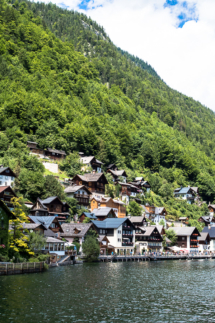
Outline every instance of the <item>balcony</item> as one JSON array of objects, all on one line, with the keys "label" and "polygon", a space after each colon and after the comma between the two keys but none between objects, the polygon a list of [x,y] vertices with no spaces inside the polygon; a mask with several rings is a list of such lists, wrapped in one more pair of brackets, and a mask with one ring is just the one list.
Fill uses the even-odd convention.
[{"label": "balcony", "polygon": [[123,237],[133,238],[133,234],[122,234]]},{"label": "balcony", "polygon": [[122,242],[122,246],[133,246],[133,243],[131,242]]},{"label": "balcony", "polygon": [[131,228],[131,226],[125,226],[123,225],[122,229],[125,230],[130,230]]}]

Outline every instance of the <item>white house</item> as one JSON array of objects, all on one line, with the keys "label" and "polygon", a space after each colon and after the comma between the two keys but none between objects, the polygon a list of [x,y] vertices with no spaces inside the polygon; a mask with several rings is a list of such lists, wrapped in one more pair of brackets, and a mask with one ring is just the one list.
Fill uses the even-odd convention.
[{"label": "white house", "polygon": [[200,199],[198,191],[198,187],[191,187],[187,186],[189,187],[181,187],[174,190],[174,196],[175,198],[179,198],[187,201],[188,204],[192,204],[193,202],[198,200]]},{"label": "white house", "polygon": [[103,164],[102,162],[98,160],[93,156],[80,156],[80,162],[85,165],[80,169],[84,171],[88,168],[86,167],[92,167],[93,170],[98,173],[102,173],[102,168],[101,168]]},{"label": "white house", "polygon": [[210,246],[209,250],[214,252],[215,250],[215,226],[211,225],[207,225],[209,226],[205,226],[202,231],[201,234],[205,233],[209,233],[210,239]]},{"label": "white house", "polygon": [[115,252],[122,255],[129,254],[134,252],[135,242],[135,228],[131,222],[128,218],[107,218],[106,220],[102,221],[92,221],[92,222],[96,228],[99,235],[103,235],[107,236],[108,239]]},{"label": "white house", "polygon": [[13,184],[13,183],[16,177],[15,173],[9,168],[11,167],[3,167],[1,164],[0,169],[0,186],[11,186],[12,188]]},{"label": "white house", "polygon": [[196,227],[172,227],[168,229],[171,230],[173,230],[175,233],[177,237],[177,241],[176,244],[181,250],[185,249],[189,251],[190,252],[198,252],[198,237],[200,237],[200,234]]}]

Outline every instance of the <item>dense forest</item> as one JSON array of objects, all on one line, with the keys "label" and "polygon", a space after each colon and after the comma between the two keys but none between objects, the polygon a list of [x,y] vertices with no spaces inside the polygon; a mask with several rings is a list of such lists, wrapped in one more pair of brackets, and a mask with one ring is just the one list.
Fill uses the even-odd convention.
[{"label": "dense forest", "polygon": [[26,145],[27,140],[37,141],[41,148],[50,147],[65,150],[68,155],[67,160],[71,165],[71,169],[76,169],[72,163],[74,152],[82,151],[86,154],[94,155],[106,164],[116,163],[118,167],[126,169],[130,180],[141,175],[150,181],[153,193],[146,195],[145,202],[166,205],[170,217],[176,218],[186,213],[191,219],[196,219],[207,212],[206,205],[199,207],[177,202],[173,199],[173,189],[181,185],[198,186],[203,200],[212,202],[215,198],[215,162],[214,149],[215,117],[213,112],[192,99],[172,90],[164,83],[151,66],[115,47],[103,29],[89,18],[76,12],[63,10],[52,4],[21,2],[7,3],[3,0],[0,1],[0,163],[11,166],[18,174],[17,189],[24,197],[33,200],[44,193],[44,167],[36,157],[29,156],[29,151]]}]

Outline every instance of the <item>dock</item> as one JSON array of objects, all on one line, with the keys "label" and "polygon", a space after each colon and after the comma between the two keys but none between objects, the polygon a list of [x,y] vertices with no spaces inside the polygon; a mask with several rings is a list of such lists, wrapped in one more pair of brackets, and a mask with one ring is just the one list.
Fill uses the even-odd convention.
[{"label": "dock", "polygon": [[126,262],[128,261],[132,262],[154,261],[173,260],[199,260],[201,259],[206,260],[215,259],[215,254],[209,255],[197,255],[189,254],[187,255],[138,255],[130,255],[126,256],[118,255],[113,255],[109,256],[101,255],[99,257],[99,261],[104,262]]},{"label": "dock", "polygon": [[33,263],[0,263],[0,276],[3,275],[13,275],[18,274],[31,273],[42,272],[46,269],[45,268],[44,262],[35,262]]}]

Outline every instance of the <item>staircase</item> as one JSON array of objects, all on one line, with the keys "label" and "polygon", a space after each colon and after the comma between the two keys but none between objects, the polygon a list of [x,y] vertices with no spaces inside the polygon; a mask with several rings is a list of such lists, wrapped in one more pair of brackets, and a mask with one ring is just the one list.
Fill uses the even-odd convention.
[{"label": "staircase", "polygon": [[60,260],[56,263],[61,264],[67,260],[70,259],[70,255],[65,255],[64,257],[60,259]]}]

